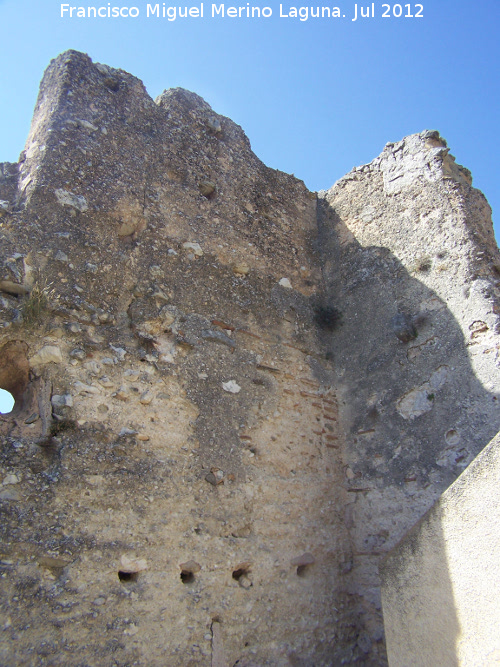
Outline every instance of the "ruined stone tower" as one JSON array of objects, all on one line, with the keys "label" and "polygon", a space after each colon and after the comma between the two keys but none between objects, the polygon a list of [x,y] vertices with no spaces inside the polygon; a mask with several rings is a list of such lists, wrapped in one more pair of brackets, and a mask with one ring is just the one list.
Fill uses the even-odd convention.
[{"label": "ruined stone tower", "polygon": [[18,164],[0,164],[0,385],[17,399],[12,413],[0,416],[1,449],[0,658],[1,665],[106,666],[273,666],[386,665],[378,563],[499,430],[498,252],[493,236],[490,208],[466,170],[455,163],[439,133],[430,130],[387,146],[372,163],[355,169],[326,192],[310,193],[301,181],[261,164],[240,127],[214,112],[199,96],[181,89],[167,90],[153,102],[138,79],[70,50],[52,62],[44,75],[28,141]]}]

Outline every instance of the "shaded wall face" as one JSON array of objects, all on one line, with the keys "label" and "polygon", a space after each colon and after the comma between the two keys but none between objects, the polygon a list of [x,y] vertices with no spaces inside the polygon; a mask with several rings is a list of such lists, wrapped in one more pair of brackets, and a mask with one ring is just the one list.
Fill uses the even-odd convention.
[{"label": "shaded wall face", "polygon": [[[380,158],[343,178],[320,202],[320,245],[322,249],[326,302],[337,311],[337,325],[325,339],[336,374],[341,426],[344,437],[345,522],[351,536],[352,567],[345,580],[347,589],[358,599],[360,614],[370,637],[382,628],[378,563],[486,445],[499,428],[497,347],[496,264],[498,257],[487,232],[491,225],[482,196],[466,184],[444,178],[438,169],[432,182],[417,172],[399,188],[387,187],[387,176]],[[426,152],[425,142],[417,137],[410,150]]]},{"label": "shaded wall face", "polygon": [[421,665],[438,664],[447,666],[477,664],[497,664],[500,654],[500,644],[497,630],[499,621],[498,600],[500,586],[496,564],[500,545],[498,519],[498,486],[500,459],[497,436],[403,540],[387,557],[381,569],[383,606],[386,625],[388,655],[391,665]]}]

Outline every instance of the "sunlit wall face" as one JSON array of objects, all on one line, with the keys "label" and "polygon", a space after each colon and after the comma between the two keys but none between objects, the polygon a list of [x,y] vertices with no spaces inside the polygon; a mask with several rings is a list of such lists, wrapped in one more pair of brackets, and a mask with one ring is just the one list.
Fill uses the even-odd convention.
[{"label": "sunlit wall face", "polygon": [[15,402],[13,397],[7,390],[0,389],[0,414],[5,414],[10,412],[13,408]]}]

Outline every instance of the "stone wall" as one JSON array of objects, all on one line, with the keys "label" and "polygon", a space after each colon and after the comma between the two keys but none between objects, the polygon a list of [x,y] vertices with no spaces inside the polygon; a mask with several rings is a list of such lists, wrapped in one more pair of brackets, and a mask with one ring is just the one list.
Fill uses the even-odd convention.
[{"label": "stone wall", "polygon": [[215,112],[196,94],[174,88],[152,101],[136,77],[93,62],[83,54],[68,51],[50,64],[42,82],[30,134],[18,165],[2,164],[0,172],[0,384],[17,398],[12,414],[0,416],[2,543],[1,663],[55,665],[291,665],[386,665],[378,562],[498,430],[496,281],[499,262],[486,201],[470,184],[469,172],[455,165],[437,132],[417,135],[386,148],[380,159],[351,173],[319,198],[295,178],[266,167],[255,157],[241,128]]},{"label": "stone wall", "polygon": [[383,604],[390,664],[424,666],[437,664],[449,667],[460,665],[495,665],[500,662],[499,613],[500,580],[497,574],[498,554],[500,550],[499,504],[500,460],[499,440],[498,435],[482,452],[385,560],[381,569]]},{"label": "stone wall", "polygon": [[329,356],[335,367],[344,442],[344,478],[349,496],[345,508],[345,523],[352,539],[353,567],[347,578],[353,593],[361,597],[381,624],[378,564],[381,556],[394,546],[500,429],[499,388],[498,293],[499,258],[491,223],[491,211],[482,194],[470,186],[468,173],[456,165],[438,132],[426,132],[387,146],[379,158],[347,175],[326,193],[321,193],[319,230],[326,290],[339,313],[340,326],[333,332],[327,344]]}]

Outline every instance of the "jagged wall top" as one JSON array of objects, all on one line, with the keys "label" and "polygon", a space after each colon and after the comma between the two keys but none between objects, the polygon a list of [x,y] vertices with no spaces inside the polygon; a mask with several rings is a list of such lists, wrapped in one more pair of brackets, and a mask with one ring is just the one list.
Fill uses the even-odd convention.
[{"label": "jagged wall top", "polygon": [[315,222],[315,201],[299,179],[266,167],[252,152],[246,135],[236,123],[215,113],[200,96],[179,88],[164,92],[153,102],[140,81],[128,73],[92,62],[88,56],[71,50],[52,61],[43,78],[29,136],[18,167],[4,166],[9,174],[9,206],[12,211],[34,210],[25,222],[45,255],[52,253],[54,231],[70,234],[62,244],[97,245],[104,261],[129,243],[178,251],[183,243],[197,243],[227,265],[241,265],[273,275],[278,280],[285,276],[301,291],[311,291],[313,270],[310,263],[311,235]]},{"label": "jagged wall top", "polygon": [[450,178],[462,184],[472,185],[472,176],[469,170],[455,162],[455,157],[450,154],[446,140],[441,137],[438,131],[432,130],[426,130],[422,132],[408,136],[396,143],[388,142],[382,153],[370,163],[357,167],[340,179],[339,183],[351,179],[355,173],[374,172],[379,172],[383,175],[385,192],[389,194],[395,194],[403,191],[420,178],[430,182],[435,182],[446,177]]}]

